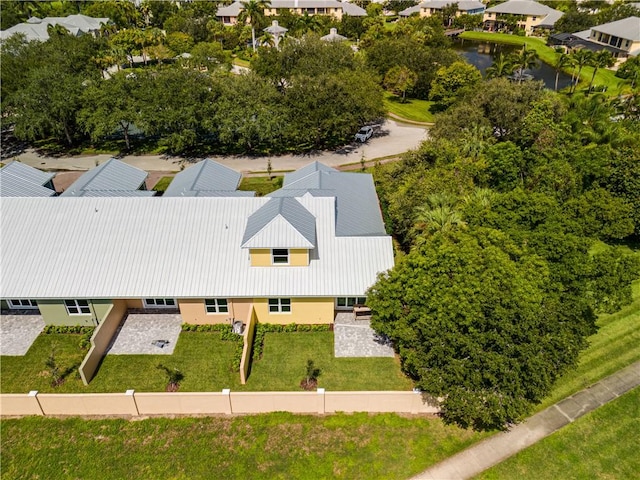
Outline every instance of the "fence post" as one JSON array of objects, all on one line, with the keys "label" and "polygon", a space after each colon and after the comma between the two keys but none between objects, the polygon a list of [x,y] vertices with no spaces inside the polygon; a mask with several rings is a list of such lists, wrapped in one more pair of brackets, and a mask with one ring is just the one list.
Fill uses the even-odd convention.
[{"label": "fence post", "polygon": [[139,411],[137,405],[137,403],[135,397],[135,390],[131,389],[125,391],[125,393],[127,397],[131,397],[132,407],[132,415],[137,416],[139,416]]},{"label": "fence post", "polygon": [[222,392],[223,395],[226,395],[227,399],[227,403],[228,407],[227,411],[225,413],[231,415],[229,414],[233,414],[233,410],[231,402],[230,391],[231,393],[230,389],[223,389]]},{"label": "fence post", "polygon": [[31,390],[33,391],[29,391],[28,396],[34,398],[40,412],[40,414],[44,416],[44,412],[41,406],[38,397],[38,393],[40,393],[36,390]]},{"label": "fence post", "polygon": [[325,389],[323,388],[317,388],[318,402],[318,414],[325,414]]}]

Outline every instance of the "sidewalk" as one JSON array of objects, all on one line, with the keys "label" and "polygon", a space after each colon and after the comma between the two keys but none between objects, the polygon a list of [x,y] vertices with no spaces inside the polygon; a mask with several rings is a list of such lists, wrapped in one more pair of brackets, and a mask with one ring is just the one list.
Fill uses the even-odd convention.
[{"label": "sidewalk", "polygon": [[499,433],[453,456],[417,475],[413,478],[417,480],[461,480],[471,478],[546,437],[587,413],[592,411],[640,385],[640,362],[636,362],[612,375],[532,416],[528,420],[506,432]]}]

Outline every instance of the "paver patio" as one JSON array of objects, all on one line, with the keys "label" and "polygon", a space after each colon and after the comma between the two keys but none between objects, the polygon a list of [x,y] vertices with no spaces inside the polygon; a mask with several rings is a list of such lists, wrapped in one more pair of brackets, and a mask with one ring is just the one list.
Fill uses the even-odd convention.
[{"label": "paver patio", "polygon": [[[114,336],[110,346],[107,351],[107,355],[148,354],[159,355],[172,355],[181,331],[182,317],[178,314],[145,314],[129,313]],[[169,341],[164,347],[156,346],[156,341]]]},{"label": "paver patio", "polygon": [[30,314],[3,314],[0,317],[0,355],[13,356],[21,356],[25,355],[35,340],[42,331],[45,325],[42,316]]},{"label": "paver patio", "polygon": [[370,321],[366,320],[356,320],[353,313],[344,312],[336,315],[334,327],[334,353],[335,357],[394,357],[394,351],[391,343],[388,339],[378,336],[370,326]]}]

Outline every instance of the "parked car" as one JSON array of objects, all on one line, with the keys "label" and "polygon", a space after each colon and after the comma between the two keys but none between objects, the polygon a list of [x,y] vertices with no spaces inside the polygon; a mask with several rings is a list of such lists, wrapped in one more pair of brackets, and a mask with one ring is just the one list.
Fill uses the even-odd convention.
[{"label": "parked car", "polygon": [[363,143],[367,141],[373,134],[374,130],[372,126],[363,126],[358,132],[355,136],[355,139]]}]

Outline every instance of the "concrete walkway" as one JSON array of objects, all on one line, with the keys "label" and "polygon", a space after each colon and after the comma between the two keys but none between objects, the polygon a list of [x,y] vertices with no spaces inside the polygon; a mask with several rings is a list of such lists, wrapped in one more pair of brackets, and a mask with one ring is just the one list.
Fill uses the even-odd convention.
[{"label": "concrete walkway", "polygon": [[640,385],[640,362],[636,362],[612,375],[532,416],[528,420],[506,432],[499,433],[453,456],[412,478],[426,480],[461,480],[471,478],[539,441],[579,418]]},{"label": "concrete walkway", "polygon": [[[277,156],[206,156],[240,172],[267,171],[267,160],[271,159],[273,171],[286,171],[295,170],[316,160],[333,167],[360,162],[363,157],[366,161],[399,155],[409,150],[418,148],[422,141],[428,137],[425,127],[402,124],[393,120],[386,120],[369,141],[363,144],[357,142],[333,151],[320,151],[307,154],[293,154]],[[41,170],[58,171],[88,170],[114,157],[110,154],[68,157],[50,157],[42,156],[32,149],[3,161],[17,160]],[[147,171],[178,172],[183,164],[195,163],[203,158],[187,158],[162,155],[128,155],[118,158],[126,163]]]}]

